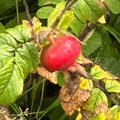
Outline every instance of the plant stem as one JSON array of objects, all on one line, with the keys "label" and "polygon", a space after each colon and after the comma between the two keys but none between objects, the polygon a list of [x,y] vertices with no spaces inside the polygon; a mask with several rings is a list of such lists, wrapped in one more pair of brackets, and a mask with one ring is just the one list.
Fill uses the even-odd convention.
[{"label": "plant stem", "polygon": [[28,20],[31,26],[33,25],[32,20],[30,14],[28,5],[26,1],[27,0],[23,0],[23,2],[25,9]]},{"label": "plant stem", "polygon": [[65,8],[64,8],[59,16],[57,16],[56,20],[54,22],[51,26],[51,28],[55,29],[60,21],[60,20],[64,14],[65,12],[66,11],[70,9],[71,7],[77,0],[70,0],[72,1],[68,2],[68,4],[66,4]]},{"label": "plant stem", "polygon": [[17,23],[19,26],[19,11],[18,4],[18,0],[16,0],[16,9],[17,19]]},{"label": "plant stem", "polygon": [[97,23],[93,24],[88,21],[86,24],[85,28],[81,31],[83,32],[80,32],[80,34],[78,38],[82,41],[84,40],[84,39],[88,34],[88,33],[94,29],[95,29],[95,27]]}]

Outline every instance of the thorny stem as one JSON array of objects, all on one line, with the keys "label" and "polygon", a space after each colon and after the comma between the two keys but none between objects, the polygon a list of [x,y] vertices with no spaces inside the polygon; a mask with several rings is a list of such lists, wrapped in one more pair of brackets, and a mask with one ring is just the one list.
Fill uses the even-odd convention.
[{"label": "thorny stem", "polygon": [[69,10],[71,7],[77,0],[71,0],[71,1],[67,3],[69,4],[66,4],[65,8],[64,8],[59,16],[57,16],[56,20],[54,22],[51,26],[51,28],[55,29],[60,21],[61,17],[64,15],[65,11]]}]

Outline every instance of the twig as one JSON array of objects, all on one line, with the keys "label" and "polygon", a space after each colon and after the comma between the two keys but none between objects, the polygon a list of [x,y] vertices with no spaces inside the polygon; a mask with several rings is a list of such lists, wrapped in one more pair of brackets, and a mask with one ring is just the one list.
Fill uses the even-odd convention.
[{"label": "twig", "polygon": [[19,11],[18,4],[18,0],[16,0],[16,8],[17,20],[17,24],[19,24]]},{"label": "twig", "polygon": [[33,25],[31,17],[29,10],[28,4],[27,4],[26,0],[23,0],[23,4],[25,8],[26,14],[29,22],[31,26]]},{"label": "twig", "polygon": [[65,8],[64,8],[59,16],[57,16],[56,20],[54,22],[51,26],[52,29],[53,27],[53,29],[57,27],[58,23],[59,23],[62,16],[64,15],[65,11],[69,10],[71,7],[77,0],[70,0],[72,1],[68,2],[68,4],[66,4]]},{"label": "twig", "polygon": [[83,32],[80,32],[80,34],[78,38],[82,41],[83,41],[83,40],[87,35],[88,33],[94,29],[97,23],[93,24],[88,21],[86,24],[85,28],[81,31]]}]

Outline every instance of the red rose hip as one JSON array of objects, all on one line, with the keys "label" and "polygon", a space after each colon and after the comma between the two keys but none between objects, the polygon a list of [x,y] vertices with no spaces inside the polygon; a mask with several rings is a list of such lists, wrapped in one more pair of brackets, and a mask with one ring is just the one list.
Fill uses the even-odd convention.
[{"label": "red rose hip", "polygon": [[62,70],[67,70],[68,66],[69,67],[75,62],[81,51],[81,45],[79,41],[80,40],[77,40],[74,36],[70,36],[64,35],[59,37],[54,40],[55,43],[54,44],[50,44],[48,45],[42,50],[40,58],[41,60],[41,65],[50,72],[52,72]]}]

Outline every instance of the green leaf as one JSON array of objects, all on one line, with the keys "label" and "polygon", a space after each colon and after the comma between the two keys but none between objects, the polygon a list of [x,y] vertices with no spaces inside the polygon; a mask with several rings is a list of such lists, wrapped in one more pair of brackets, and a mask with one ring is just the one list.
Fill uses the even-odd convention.
[{"label": "green leaf", "polygon": [[97,22],[98,19],[104,14],[105,14],[106,10],[104,6],[103,4],[103,6],[100,4],[95,0],[89,1],[91,0],[77,0],[79,1],[80,13],[82,17],[80,18],[85,19],[80,21],[84,21],[87,20],[85,21],[90,20],[92,22]]},{"label": "green leaf", "polygon": [[17,45],[16,41],[8,34],[0,33],[0,50],[13,51],[16,49]]},{"label": "green leaf", "polygon": [[19,42],[23,42],[28,41],[28,40],[30,37],[30,33],[26,27],[22,25],[20,25],[13,28],[10,28],[6,30],[9,34]]},{"label": "green leaf", "polygon": [[106,11],[104,7],[105,6],[101,4],[100,5],[98,1],[94,0],[90,1],[91,0],[79,0],[74,4],[73,8],[74,6],[74,12],[75,16],[73,21],[71,25],[70,26],[70,27],[74,33],[75,35],[79,36],[82,31],[83,30],[85,26],[87,21],[93,22],[97,22],[100,17],[104,15]]},{"label": "green leaf", "polygon": [[120,77],[120,66],[119,68],[120,64],[120,55],[117,49],[116,50],[116,46],[115,48],[112,42],[114,41],[110,38],[110,37],[108,32],[103,29],[101,29],[98,31],[101,36],[102,40],[102,44],[98,50],[93,54],[95,55],[94,58],[96,57],[98,61],[99,59],[100,64],[106,68],[115,75]]},{"label": "green leaf", "polygon": [[53,111],[50,115],[50,120],[56,120],[56,118],[59,120],[66,120],[66,116],[67,117],[62,107],[60,106],[62,105],[58,105]]},{"label": "green leaf", "polygon": [[47,26],[49,27],[53,24],[57,17],[58,16],[60,15],[62,10],[65,8],[66,2],[62,2],[58,4],[57,4],[55,8],[51,14],[50,15],[48,19],[48,25]]},{"label": "green leaf", "polygon": [[60,106],[60,102],[58,98],[51,104],[51,105],[44,110],[40,118],[38,119],[42,119],[48,112],[54,108],[56,108],[59,104]]},{"label": "green leaf", "polygon": [[31,43],[26,42],[25,45],[24,43],[22,48],[18,48],[15,54],[16,54],[17,57],[21,57],[25,62],[26,60],[27,65],[28,64],[30,71],[32,71],[36,70],[37,66],[38,68],[39,60],[39,54],[37,50],[33,44]]},{"label": "green leaf", "polygon": [[112,34],[118,41],[120,44],[120,36],[119,32],[118,32],[113,28],[107,25],[103,25],[103,28]]},{"label": "green leaf", "polygon": [[22,92],[23,90],[23,79],[21,75],[21,73],[18,68],[18,66],[9,61],[8,61],[6,65],[0,69],[0,104],[9,104],[13,103]]},{"label": "green leaf", "polygon": [[21,75],[23,78],[24,79],[25,79],[30,71],[29,65],[28,65],[26,60],[25,62],[25,60],[21,58],[22,57],[16,54],[15,58],[15,62],[19,69],[21,73]]},{"label": "green leaf", "polygon": [[97,49],[101,46],[102,42],[101,36],[96,32],[94,32],[92,36],[86,41],[84,41],[85,43],[83,46],[83,51],[85,55],[89,56],[91,54]]},{"label": "green leaf", "polygon": [[110,109],[108,112],[108,115],[107,120],[120,120],[120,106],[116,105],[115,105],[111,108]]},{"label": "green leaf", "polygon": [[[80,8],[80,6],[83,4],[79,3],[81,1],[77,1],[74,5],[74,13],[76,17],[76,19],[77,17],[79,21],[84,25],[85,25],[87,20],[85,19],[87,18],[84,18]],[[80,15],[80,13],[81,13],[81,14]]]},{"label": "green leaf", "polygon": [[38,5],[41,6],[51,4],[57,4],[65,0],[38,0]]},{"label": "green leaf", "polygon": [[70,11],[66,11],[62,17],[57,27],[57,28],[61,30],[65,30],[69,27],[72,22],[74,18],[74,15],[73,10],[68,10]]},{"label": "green leaf", "polygon": [[47,7],[43,7],[39,9],[38,10],[36,13],[37,17],[41,19],[47,19],[52,11],[53,11],[54,8],[49,6],[45,6]]},{"label": "green leaf", "polygon": [[63,73],[64,72],[58,72],[57,77],[58,85],[62,87],[65,83],[65,77]]},{"label": "green leaf", "polygon": [[0,50],[0,68],[2,68],[6,63],[7,62],[12,58],[13,58],[13,55],[11,53],[4,50]]},{"label": "green leaf", "polygon": [[[16,4],[15,0],[0,0],[0,7],[1,5],[0,10],[0,14],[1,14],[8,10],[16,5]],[[18,0],[19,3],[21,0]]]},{"label": "green leaf", "polygon": [[[119,22],[120,16],[119,14],[119,16],[115,15],[114,14],[112,18],[111,16],[111,22],[108,24],[110,25],[114,23],[113,27],[118,33],[120,30],[120,26],[119,28],[120,24],[120,20]],[[118,17],[113,17],[116,16]]]},{"label": "green leaf", "polygon": [[[8,29],[7,32],[11,34],[10,35],[1,33],[0,36],[0,75],[0,104],[9,104],[13,103],[22,92],[23,90],[23,82],[24,80],[27,76],[29,72],[33,71],[38,67],[39,61],[39,55],[37,49],[34,44],[27,42],[25,41],[27,41],[30,36],[29,32],[28,31],[24,26],[21,25],[14,28]],[[20,42],[24,42],[26,43],[19,43],[18,46],[16,41]],[[11,37],[12,36],[14,37]]]},{"label": "green leaf", "polygon": [[80,35],[80,31],[84,28],[85,25],[82,23],[80,21],[75,15],[74,18],[74,19],[70,26],[70,27],[76,36],[79,36]]},{"label": "green leaf", "polygon": [[98,21],[98,19],[106,13],[106,8],[105,10],[104,5],[100,4],[98,1],[94,0],[90,1],[91,0],[79,0],[74,4],[73,8],[74,6],[74,12],[75,16],[73,21],[71,25],[70,26],[70,27],[74,33],[75,35],[79,36],[82,31],[86,25],[86,22],[89,21],[94,23]]},{"label": "green leaf", "polygon": [[[115,75],[119,77],[120,77],[120,66],[119,68],[120,64],[120,57],[116,58],[113,58],[111,54],[111,58],[107,58],[103,60],[102,60],[101,64],[102,64],[110,71]],[[111,50],[112,50],[112,49],[111,48]]]},{"label": "green leaf", "polygon": [[120,0],[105,0],[106,3],[108,7],[112,13],[116,14],[120,13]]},{"label": "green leaf", "polygon": [[100,104],[103,104],[108,105],[108,101],[106,96],[100,89],[96,88],[95,87],[92,91],[92,95],[91,95],[89,99],[88,97],[88,99],[83,106],[83,108],[92,112],[96,112],[95,111]]},{"label": "green leaf", "polygon": [[108,92],[115,92],[120,93],[120,82],[119,82],[116,80],[106,80],[106,82],[104,83],[106,83],[105,87]]},{"label": "green leaf", "polygon": [[79,36],[80,34],[80,33],[85,26],[86,20],[82,21],[80,20],[83,19],[83,18],[80,13],[80,8],[78,3],[77,1],[74,5],[74,19],[70,26],[70,27],[76,36]]},{"label": "green leaf", "polygon": [[[18,16],[16,16],[14,17],[7,22],[5,26],[6,30],[8,28],[12,28],[16,26],[17,25],[17,21],[18,17],[17,19]],[[27,20],[26,12],[19,12],[19,24],[22,24],[22,20]],[[32,14],[31,13],[31,15],[32,15]]]},{"label": "green leaf", "polygon": [[0,23],[0,33],[4,32],[5,30],[5,28],[1,22]]},{"label": "green leaf", "polygon": [[105,71],[98,65],[94,65],[91,69],[90,74],[93,78],[97,80],[106,79],[112,79],[112,77],[109,73]]}]

